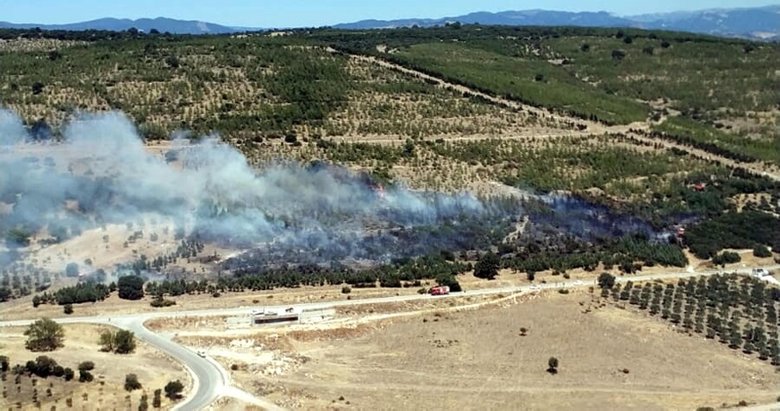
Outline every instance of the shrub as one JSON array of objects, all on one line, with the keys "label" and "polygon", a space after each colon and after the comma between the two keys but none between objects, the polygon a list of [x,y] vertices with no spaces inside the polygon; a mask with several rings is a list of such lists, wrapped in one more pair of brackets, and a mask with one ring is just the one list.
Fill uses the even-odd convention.
[{"label": "shrub", "polygon": [[78,368],[79,372],[79,382],[89,382],[93,381],[94,377],[90,371],[94,369],[94,363],[90,361],[86,361],[79,364]]},{"label": "shrub", "polygon": [[765,246],[763,245],[758,245],[753,248],[753,254],[755,257],[764,258],[771,257],[772,255],[771,251]]},{"label": "shrub", "polygon": [[142,386],[138,379],[137,375],[132,373],[126,375],[125,384],[124,382],[124,387],[126,391],[131,391],[139,389],[143,388],[142,387]]},{"label": "shrub", "polygon": [[548,360],[548,366],[547,371],[551,374],[557,374],[558,370],[557,369],[559,365],[559,360],[555,357],[550,357]]},{"label": "shrub", "polygon": [[603,273],[598,276],[598,283],[600,288],[605,289],[612,289],[615,284],[615,277],[612,275],[606,272]]},{"label": "shrub", "polygon": [[725,251],[712,258],[712,262],[717,265],[723,265],[736,263],[741,261],[741,257],[738,253],[729,251]]},{"label": "shrub", "polygon": [[72,304],[65,304],[63,309],[64,313],[64,314],[69,315],[73,313],[74,312]]},{"label": "shrub", "polygon": [[343,294],[347,294],[351,293],[351,287],[347,286],[343,286],[341,290],[342,295]]},{"label": "shrub", "polygon": [[161,406],[161,394],[162,390],[157,388],[154,392],[153,400],[151,405],[155,408],[160,408]]},{"label": "shrub", "polygon": [[37,95],[42,93],[44,89],[44,84],[36,81],[36,82],[32,84],[31,90],[34,95]]},{"label": "shrub", "polygon": [[184,385],[178,380],[173,381],[169,381],[164,388],[167,397],[171,399],[178,399],[181,397],[181,393],[184,389]]},{"label": "shrub", "polygon": [[70,368],[66,368],[64,369],[63,378],[67,381],[69,381],[73,379],[75,374],[73,370]]},{"label": "shrub", "polygon": [[110,330],[106,329],[101,331],[99,338],[99,344],[101,347],[101,351],[108,352],[113,352],[114,348],[114,334]]},{"label": "shrub", "polygon": [[133,352],[136,347],[136,344],[133,332],[125,330],[120,330],[116,332],[114,339],[114,353],[125,354]]}]

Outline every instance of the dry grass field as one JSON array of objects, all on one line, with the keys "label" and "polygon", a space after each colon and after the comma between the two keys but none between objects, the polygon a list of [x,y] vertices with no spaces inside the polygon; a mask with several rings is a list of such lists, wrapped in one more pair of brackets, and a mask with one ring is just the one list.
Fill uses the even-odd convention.
[{"label": "dry grass field", "polygon": [[[775,400],[780,384],[775,370],[766,363],[731,350],[717,343],[685,335],[665,324],[613,306],[590,306],[591,297],[584,293],[565,296],[550,293],[516,304],[506,304],[474,311],[448,312],[388,320],[369,326],[323,331],[266,333],[266,348],[275,348],[265,353],[279,364],[260,369],[237,358],[228,361],[239,365],[233,376],[243,387],[285,406],[306,409],[377,409],[381,410],[490,409],[570,409],[574,410],[627,409],[646,410],[669,409],[694,409],[700,406],[734,405],[740,402],[763,403]],[[559,374],[546,373],[547,361],[552,355],[560,360]]]},{"label": "dry grass field", "polygon": [[[134,353],[124,355],[101,352],[98,344],[99,332],[106,327],[88,325],[64,325],[65,335],[64,347],[52,352],[38,353],[30,352],[24,348],[25,339],[24,328],[0,328],[0,353],[9,357],[11,365],[22,364],[41,355],[46,355],[62,366],[72,368],[76,373],[76,378],[68,382],[53,376],[44,379],[22,375],[17,385],[13,373],[9,372],[0,383],[4,396],[0,401],[2,409],[21,409],[25,410],[46,409],[112,410],[117,409],[137,409],[142,394],[147,394],[151,405],[154,390],[163,388],[168,381],[178,379],[188,385],[189,375],[180,365],[154,349],[139,341]],[[84,361],[92,361],[95,365],[93,382],[78,382],[78,364]],[[128,393],[124,388],[125,375],[134,372],[144,388]],[[40,406],[36,406],[31,399],[34,388],[37,389]],[[171,403],[163,395],[163,407],[171,407]],[[50,397],[47,390],[51,390]]]}]

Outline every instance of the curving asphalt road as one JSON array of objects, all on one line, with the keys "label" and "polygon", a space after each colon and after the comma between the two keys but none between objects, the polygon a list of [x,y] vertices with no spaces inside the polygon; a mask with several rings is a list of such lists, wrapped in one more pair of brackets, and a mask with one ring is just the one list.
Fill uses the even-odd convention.
[{"label": "curving asphalt road", "polygon": [[[178,361],[186,367],[193,380],[193,388],[186,399],[173,408],[179,410],[197,410],[205,408],[222,395],[239,390],[230,386],[229,373],[216,361],[203,357],[163,335],[157,334],[146,328],[143,324],[148,320],[158,318],[237,315],[248,314],[253,307],[235,307],[229,308],[129,314],[110,317],[71,317],[55,318],[57,322],[64,324],[81,323],[88,323],[110,325],[133,331],[137,337],[161,350]],[[549,289],[589,287],[594,286],[594,282],[578,280],[568,280],[552,283],[482,289],[453,293],[442,296],[434,296],[417,294],[354,300],[345,300],[300,304],[295,305],[301,309],[323,309],[354,305],[412,301],[436,298],[450,298],[464,296],[523,293]],[[686,271],[657,274],[623,276],[615,278],[617,282],[635,282],[674,279],[713,275],[724,270],[711,270],[703,272]],[[0,322],[0,326],[27,326],[36,319],[21,320]],[[256,400],[268,409],[281,409],[272,403],[261,399]],[[753,267],[729,271],[741,274],[749,274]],[[761,410],[772,409],[780,404],[758,406]],[[771,270],[780,269],[780,264],[771,266],[757,267]],[[285,308],[290,306],[286,305],[271,308]]]}]

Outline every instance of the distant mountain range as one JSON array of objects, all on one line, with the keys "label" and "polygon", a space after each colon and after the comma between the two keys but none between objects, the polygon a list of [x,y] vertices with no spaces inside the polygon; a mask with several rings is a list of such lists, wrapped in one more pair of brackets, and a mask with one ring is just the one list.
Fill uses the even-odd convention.
[{"label": "distant mountain range", "polygon": [[178,34],[221,34],[249,30],[244,28],[229,27],[201,21],[188,21],[160,17],[152,19],[145,18],[136,20],[128,19],[106,18],[76,23],[48,25],[30,23],[20,24],[5,22],[0,22],[0,28],[9,28],[28,29],[38,27],[45,30],[71,30],[75,31],[90,30],[124,31],[133,28],[149,33],[153,28],[162,33],[166,32]]},{"label": "distant mountain range", "polygon": [[[459,22],[464,24],[503,25],[603,27],[627,27],[681,31],[722,36],[769,40],[780,40],[780,4],[766,7],[704,10],[685,12],[664,13],[622,17],[605,12],[569,12],[538,10],[492,12],[476,12],[461,16],[438,18],[414,18],[395,20],[366,20],[335,25],[334,28],[349,29],[376,29],[417,26],[427,27]],[[86,30],[90,29],[120,31],[135,28],[145,32],[154,30],[179,34],[219,34],[258,30],[254,28],[225,26],[201,21],[186,21],[159,17],[154,19],[126,19],[106,18],[78,23],[51,25],[0,22],[0,28],[39,28],[47,30]]]},{"label": "distant mountain range", "polygon": [[368,20],[335,25],[334,28],[351,29],[375,29],[418,26],[427,27],[457,22],[465,24],[547,26],[618,27],[627,27],[681,31],[722,36],[769,40],[780,40],[780,5],[752,8],[720,9],[653,14],[625,17],[619,17],[606,12],[567,12],[540,10],[510,11],[493,13],[487,12],[476,12],[461,16],[432,19]]}]

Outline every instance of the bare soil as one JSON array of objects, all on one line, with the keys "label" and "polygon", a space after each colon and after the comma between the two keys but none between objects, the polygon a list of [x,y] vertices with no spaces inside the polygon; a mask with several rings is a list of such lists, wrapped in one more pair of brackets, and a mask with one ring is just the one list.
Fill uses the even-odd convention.
[{"label": "bare soil", "polygon": [[[270,375],[254,372],[251,366],[241,366],[233,375],[244,387],[286,406],[307,409],[578,409],[694,409],[700,406],[734,405],[743,400],[749,403],[773,402],[780,385],[775,370],[766,363],[701,338],[684,335],[665,324],[615,307],[585,308],[590,299],[586,292],[564,296],[552,292],[516,305],[504,305],[473,311],[451,312],[436,316],[428,315],[383,321],[375,326],[341,333],[335,331],[285,336],[287,353],[275,355],[299,358],[295,364]],[[560,360],[559,372],[556,376],[546,372],[547,361],[552,355]],[[526,335],[522,337],[521,328],[527,328]]]}]

